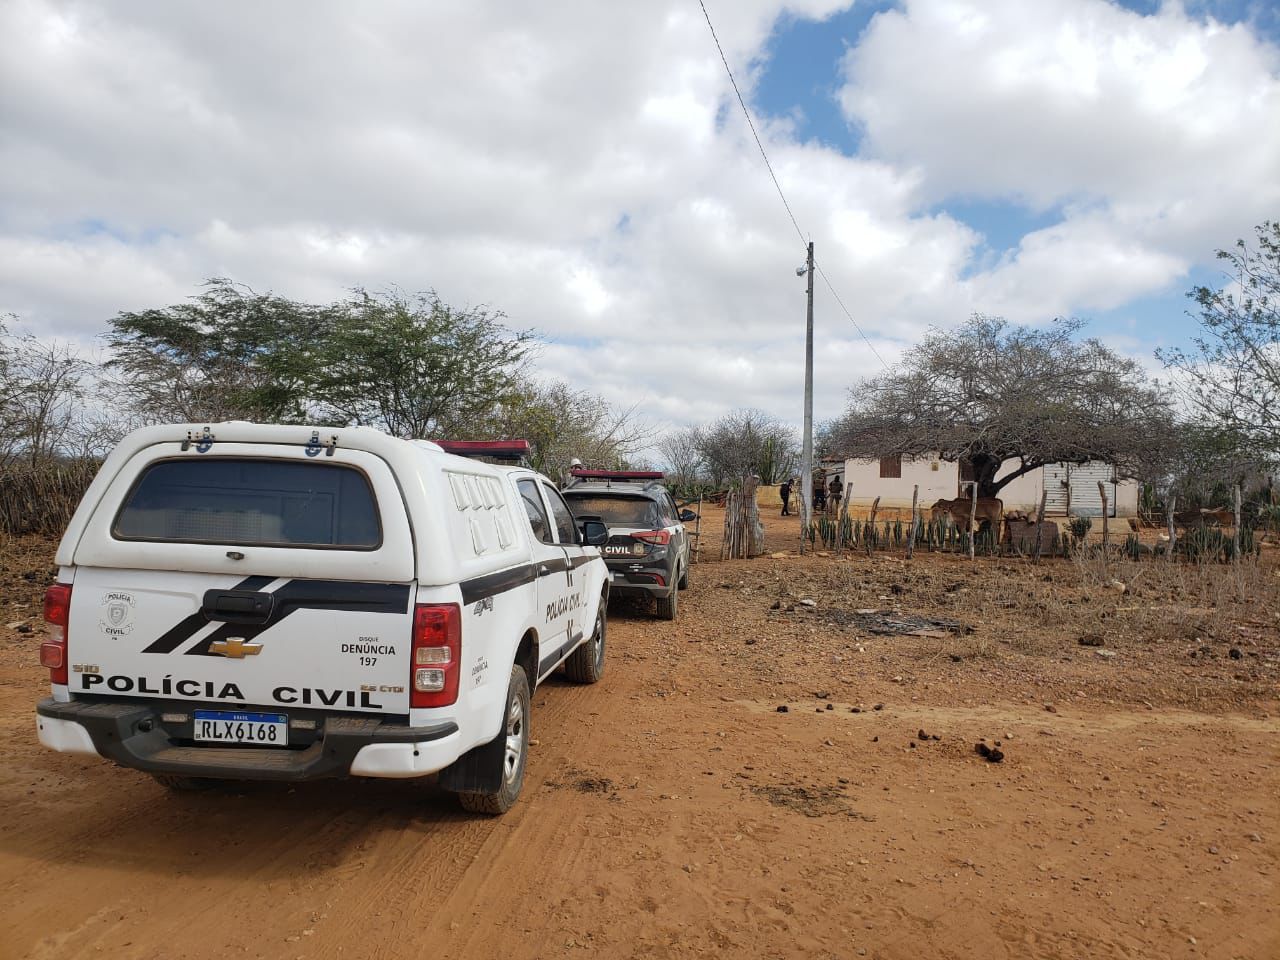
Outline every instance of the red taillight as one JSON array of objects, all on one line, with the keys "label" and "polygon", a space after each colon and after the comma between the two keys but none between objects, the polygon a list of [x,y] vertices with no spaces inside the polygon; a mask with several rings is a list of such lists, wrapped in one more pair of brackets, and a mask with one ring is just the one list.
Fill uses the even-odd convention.
[{"label": "red taillight", "polygon": [[49,669],[51,683],[64,685],[68,683],[67,655],[67,635],[72,586],[68,584],[56,583],[48,588],[44,597],[43,616],[48,626],[48,635],[40,649],[40,664]]},{"label": "red taillight", "polygon": [[457,604],[427,605],[415,605],[411,649],[410,706],[414,708],[447,706],[455,703],[458,696],[461,654],[461,613]]},{"label": "red taillight", "polygon": [[634,539],[639,540],[651,544],[664,546],[670,543],[670,532],[666,530],[657,530],[648,532],[636,532],[629,535]]}]

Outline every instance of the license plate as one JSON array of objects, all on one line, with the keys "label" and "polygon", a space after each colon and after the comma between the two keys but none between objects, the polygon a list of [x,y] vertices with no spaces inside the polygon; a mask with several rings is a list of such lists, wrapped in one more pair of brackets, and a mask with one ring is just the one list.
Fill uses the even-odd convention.
[{"label": "license plate", "polygon": [[285,714],[196,710],[194,714],[194,740],[209,742],[252,744],[272,746],[286,746],[288,741],[288,720]]}]

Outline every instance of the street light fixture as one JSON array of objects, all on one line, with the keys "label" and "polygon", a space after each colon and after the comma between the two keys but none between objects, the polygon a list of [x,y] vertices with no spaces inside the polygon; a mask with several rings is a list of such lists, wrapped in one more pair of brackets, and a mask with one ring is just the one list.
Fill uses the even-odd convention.
[{"label": "street light fixture", "polygon": [[800,508],[801,528],[800,551],[803,555],[805,540],[811,525],[811,511],[813,500],[813,304],[814,243],[808,242],[806,265],[796,268],[796,276],[807,276],[804,413],[802,452],[801,501]]}]

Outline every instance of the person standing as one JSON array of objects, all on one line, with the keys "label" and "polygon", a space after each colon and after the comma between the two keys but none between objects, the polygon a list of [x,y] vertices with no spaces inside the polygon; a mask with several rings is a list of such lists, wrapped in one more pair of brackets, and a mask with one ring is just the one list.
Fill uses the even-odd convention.
[{"label": "person standing", "polygon": [[789,504],[792,488],[790,478],[783,480],[779,488],[779,493],[782,505],[781,515],[786,516],[790,515]]},{"label": "person standing", "polygon": [[828,501],[831,506],[832,512],[838,514],[843,493],[841,481],[838,476],[832,476],[828,490]]}]

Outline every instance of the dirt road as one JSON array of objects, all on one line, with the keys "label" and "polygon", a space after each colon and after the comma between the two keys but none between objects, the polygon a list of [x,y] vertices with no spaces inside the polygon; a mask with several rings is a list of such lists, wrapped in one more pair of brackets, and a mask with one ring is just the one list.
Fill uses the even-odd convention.
[{"label": "dirt road", "polygon": [[[1204,654],[1160,668],[1165,648],[1108,637],[1115,659],[1092,657],[1059,622],[1064,658],[1001,642],[1029,627],[1010,621],[1003,636],[888,638],[821,620],[827,594],[811,607],[784,602],[843,569],[853,570],[848,607],[878,602],[903,566],[877,561],[782,558],[700,565],[675,625],[618,607],[610,620],[608,677],[594,688],[552,681],[536,693],[531,764],[521,803],[501,820],[470,818],[428,783],[375,781],[233,786],[203,794],[173,795],[141,774],[41,750],[35,743],[31,707],[45,687],[31,635],[6,628],[0,639],[0,719],[6,758],[0,770],[1,957],[458,958],[588,956],[627,957],[1163,957],[1280,957],[1280,761],[1274,626],[1257,627],[1242,661]],[[9,620],[20,621],[46,573],[36,545],[6,555]],[[949,558],[923,558],[918,567],[945,587],[962,567]],[[1006,755],[995,765],[973,752],[981,737]]]}]

